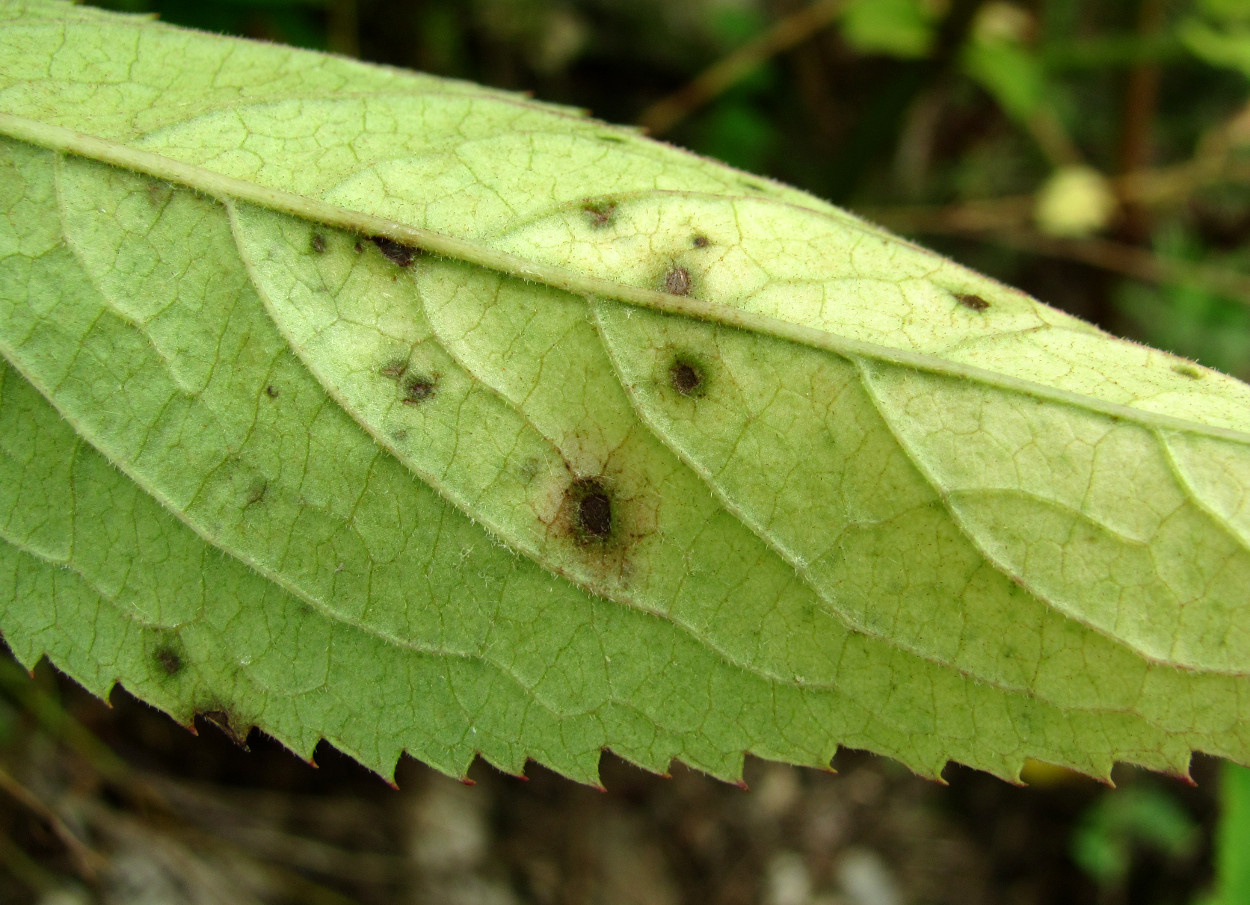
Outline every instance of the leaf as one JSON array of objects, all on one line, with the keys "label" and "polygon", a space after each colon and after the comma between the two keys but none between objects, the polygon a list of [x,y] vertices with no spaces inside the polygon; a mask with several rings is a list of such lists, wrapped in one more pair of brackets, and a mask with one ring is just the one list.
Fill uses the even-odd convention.
[{"label": "leaf", "polygon": [[839,745],[872,749],[933,777],[952,759],[1015,780],[1027,756],[1106,776],[1116,760],[1184,774],[1193,749],[1250,762],[1250,634],[1244,590],[1250,580],[1250,387],[1182,360],[1119,340],[804,195],[564,110],[487,89],[55,3],[0,2],[0,212],[0,629],[24,665],[45,656],[101,696],[117,682],[185,723],[203,711],[241,737],[256,725],[306,757],[322,737],[383,774],[403,751],[457,776],[478,756],[518,774],[529,758],[591,783],[603,748],[657,772],[677,759],[727,779],[740,778],[744,753],[826,767]]}]

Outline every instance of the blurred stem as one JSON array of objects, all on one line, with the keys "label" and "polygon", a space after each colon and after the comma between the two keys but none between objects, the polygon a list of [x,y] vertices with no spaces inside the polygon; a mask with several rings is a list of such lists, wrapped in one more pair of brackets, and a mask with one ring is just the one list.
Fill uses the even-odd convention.
[{"label": "blurred stem", "polygon": [[877,161],[890,156],[892,148],[896,147],[906,121],[906,112],[922,91],[943,79],[958,58],[974,21],[985,0],[951,0],[949,8],[938,29],[932,55],[926,60],[898,62],[892,81],[883,86],[866,111],[862,114],[845,142],[840,154],[829,165],[830,180],[827,188],[830,199],[838,204],[849,197],[869,166]]},{"label": "blurred stem", "polygon": [[52,895],[61,885],[53,874],[46,870],[4,833],[0,833],[0,865],[4,868],[20,883],[26,887],[39,898]]},{"label": "blurred stem", "polygon": [[817,0],[809,5],[780,19],[770,28],[710,66],[680,90],[650,105],[638,116],[638,123],[654,137],[667,132],[694,112],[749,76],[772,57],[803,42],[830,24],[841,10],[846,0]]},{"label": "blurred stem", "polygon": [[0,656],[0,689],[22,709],[32,716],[48,735],[72,750],[89,763],[106,779],[115,782],[124,782],[130,779],[130,767],[104,743],[69,714],[54,697],[42,690],[31,680],[31,676],[7,654]]},{"label": "blurred stem", "polygon": [[1097,238],[1085,238],[1074,240],[1059,239],[1033,231],[1006,232],[992,231],[979,236],[986,243],[1000,245],[1037,255],[1081,262],[1108,271],[1121,274],[1146,283],[1198,288],[1250,308],[1250,278],[1223,268],[1166,259],[1149,250],[1132,244]]},{"label": "blurred stem", "polygon": [[332,52],[355,58],[359,58],[359,33],[357,0],[329,0],[327,7],[327,48]]},{"label": "blurred stem", "polygon": [[1250,770],[1225,761],[1221,769],[1221,813],[1216,835],[1216,894],[1206,905],[1240,905],[1250,901]]},{"label": "blurred stem", "polygon": [[[941,205],[916,205],[856,208],[856,213],[899,232],[945,234],[975,232],[990,229],[1017,229],[1029,226],[1034,216],[1035,200],[1033,194],[1020,194]],[[1231,161],[1218,141],[1212,140],[1210,153],[1201,154],[1193,160],[1176,166],[1138,170],[1112,179],[1111,184],[1118,197],[1136,204],[1154,206],[1181,203],[1199,189],[1222,184],[1250,185],[1250,164]]]},{"label": "blurred stem", "polygon": [[100,871],[106,864],[105,859],[86,844],[71,830],[56,812],[34,793],[0,766],[0,788],[48,826],[65,848],[76,871],[87,883],[94,883]]},{"label": "blurred stem", "polygon": [[[1160,69],[1155,62],[1141,61],[1132,68],[1126,85],[1117,169],[1122,174],[1140,171],[1150,165],[1152,138],[1160,81]],[[1150,221],[1147,209],[1133,198],[1121,198],[1122,223],[1119,230],[1121,237],[1128,241],[1142,242],[1150,235]],[[1140,0],[1138,7],[1137,36],[1146,42],[1164,26],[1165,10],[1163,0]]]}]

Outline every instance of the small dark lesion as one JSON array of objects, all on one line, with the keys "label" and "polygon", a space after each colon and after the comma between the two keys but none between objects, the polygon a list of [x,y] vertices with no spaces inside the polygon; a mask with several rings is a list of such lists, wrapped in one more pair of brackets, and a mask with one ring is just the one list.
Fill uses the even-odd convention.
[{"label": "small dark lesion", "polygon": [[576,479],[570,486],[566,494],[570,509],[575,537],[579,543],[585,544],[605,542],[613,536],[614,518],[612,498],[605,483],[596,476]]},{"label": "small dark lesion", "polygon": [[174,648],[167,646],[162,646],[155,652],[155,658],[158,664],[165,674],[171,677],[177,676],[183,672],[186,665],[181,655]]},{"label": "small dark lesion", "polygon": [[266,386],[265,391],[266,396],[273,400],[280,395],[280,391],[273,385],[271,384]]},{"label": "small dark lesion", "polygon": [[379,370],[379,375],[385,378],[393,380],[399,380],[407,372],[408,364],[407,360],[397,358],[390,361]]},{"label": "small dark lesion", "polygon": [[384,236],[372,236],[371,240],[386,258],[400,267],[409,267],[421,252],[418,248],[406,245]]},{"label": "small dark lesion", "polygon": [[213,707],[201,711],[196,715],[220,730],[235,745],[246,752],[250,751],[246,740],[248,731],[235,725],[239,722],[227,709],[220,707]]},{"label": "small dark lesion", "polygon": [[592,229],[603,229],[611,225],[614,219],[617,206],[615,202],[586,200],[582,206],[582,210],[586,217],[588,222]]},{"label": "small dark lesion", "polygon": [[695,248],[705,248],[710,245],[710,241],[707,236],[700,234],[696,234],[692,239],[692,246]]},{"label": "small dark lesion", "polygon": [[413,375],[403,382],[404,394],[401,400],[404,404],[413,405],[419,405],[427,401],[435,395],[438,383],[438,375]]},{"label": "small dark lesion", "polygon": [[673,390],[683,397],[701,397],[706,391],[706,370],[702,364],[694,358],[684,355],[677,355],[671,362],[668,369],[668,381]]},{"label": "small dark lesion", "polygon": [[311,238],[310,243],[310,248],[313,253],[318,254],[323,254],[327,248],[327,242],[325,236],[320,233],[314,233]]},{"label": "small dark lesion", "polygon": [[691,273],[686,268],[679,266],[673,266],[666,273],[664,279],[664,291],[672,295],[685,296],[690,294],[692,287]]},{"label": "small dark lesion", "polygon": [[249,507],[261,504],[264,500],[267,493],[268,486],[268,482],[263,480],[255,483],[249,491],[245,505]]},{"label": "small dark lesion", "polygon": [[980,295],[973,293],[953,293],[955,299],[960,305],[973,311],[980,312],[990,308],[990,303]]}]

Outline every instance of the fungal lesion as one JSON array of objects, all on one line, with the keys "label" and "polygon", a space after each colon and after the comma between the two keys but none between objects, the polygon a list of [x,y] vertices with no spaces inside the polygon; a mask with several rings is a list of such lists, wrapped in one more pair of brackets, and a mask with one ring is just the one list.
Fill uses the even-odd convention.
[{"label": "fungal lesion", "polygon": [[403,394],[400,401],[407,405],[419,405],[431,399],[437,391],[439,375],[411,374],[402,381]]},{"label": "fungal lesion", "polygon": [[247,737],[250,732],[251,726],[243,727],[242,722],[237,715],[233,714],[229,708],[221,705],[212,705],[197,711],[196,716],[220,730],[235,745],[245,752],[250,751],[247,741]]},{"label": "fungal lesion", "polygon": [[663,291],[671,295],[688,296],[691,292],[693,284],[692,278],[689,270],[679,265],[673,265],[666,271],[663,281]]},{"label": "fungal lesion", "polygon": [[262,503],[265,499],[268,489],[268,482],[263,480],[257,480],[250,488],[246,498],[245,508],[254,506]]},{"label": "fungal lesion", "polygon": [[605,543],[613,537],[616,528],[612,495],[605,481],[598,477],[586,477],[575,479],[566,492],[566,506],[568,510],[575,540],[582,545]]},{"label": "fungal lesion", "polygon": [[707,386],[707,368],[698,358],[684,353],[679,353],[670,360],[667,367],[667,383],[678,395],[688,398],[697,398],[705,395]]},{"label": "fungal lesion", "polygon": [[164,674],[172,678],[178,676],[185,670],[186,666],[184,658],[174,646],[165,644],[157,648],[154,657],[157,664]]},{"label": "fungal lesion", "polygon": [[582,203],[582,211],[586,218],[589,225],[592,229],[604,229],[611,225],[615,217],[617,206],[616,202],[588,199]]},{"label": "fungal lesion", "polygon": [[402,378],[408,369],[408,360],[400,358],[395,358],[390,360],[378,370],[379,376],[384,378],[397,381]]},{"label": "fungal lesion", "polygon": [[383,255],[393,263],[402,268],[409,267],[420,253],[421,249],[404,244],[384,236],[373,236],[369,238]]},{"label": "fungal lesion", "polygon": [[975,293],[965,292],[954,292],[953,295],[958,304],[972,311],[978,312],[982,312],[986,310],[990,307],[990,303],[981,296]]}]

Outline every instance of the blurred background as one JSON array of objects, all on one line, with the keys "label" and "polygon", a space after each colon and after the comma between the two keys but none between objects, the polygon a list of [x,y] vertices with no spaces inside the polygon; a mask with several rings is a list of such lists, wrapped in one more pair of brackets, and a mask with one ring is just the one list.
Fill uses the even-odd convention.
[{"label": "blurred background", "polygon": [[[531,93],[798,186],[1121,335],[1175,352],[1247,380],[1250,369],[1250,0],[327,0],[112,0],[98,4],[204,29],[304,46]],[[0,903],[558,903],[755,903],[791,905],[1243,903],[1250,844],[1248,774],[1196,758],[1190,783],[1117,767],[1117,790],[1037,764],[1023,789],[953,766],[944,786],[915,778],[893,763],[851,751],[838,755],[836,775],[749,761],[746,792],[676,767],[671,778],[653,777],[605,754],[602,791],[574,785],[533,766],[528,782],[476,765],[469,786],[401,761],[396,789],[323,745],[315,768],[254,732],[246,745],[203,719],[195,735],[117,690],[110,708],[42,665],[32,679],[6,656],[0,660]]]}]

